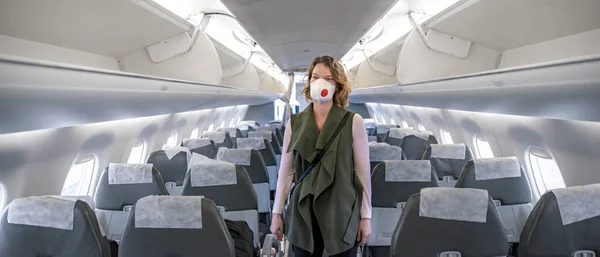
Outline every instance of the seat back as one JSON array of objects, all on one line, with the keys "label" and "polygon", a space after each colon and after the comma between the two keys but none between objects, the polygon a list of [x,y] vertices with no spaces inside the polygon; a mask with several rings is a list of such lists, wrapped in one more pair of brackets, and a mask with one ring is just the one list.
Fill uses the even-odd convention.
[{"label": "seat back", "polygon": [[228,148],[233,148],[234,144],[228,132],[210,132],[204,131],[202,134],[202,138],[208,138],[212,140],[215,144],[217,148],[223,147]]},{"label": "seat back", "polygon": [[243,134],[242,133],[238,128],[232,127],[224,128],[220,127],[216,129],[219,132],[225,132],[229,134],[231,139],[233,143],[233,148],[237,147],[236,146],[236,139],[239,138],[243,138]]},{"label": "seat back", "polygon": [[419,133],[419,131],[409,128],[389,128],[387,132],[384,137],[384,142],[385,142],[391,145],[399,146],[402,144],[402,140],[407,136],[409,135],[413,135]]},{"label": "seat back", "polygon": [[369,239],[368,246],[390,246],[392,235],[400,218],[406,201],[414,194],[419,193],[422,188],[433,187],[438,187],[438,182],[436,174],[429,161],[415,160],[402,160],[398,161],[386,161],[377,165],[373,171],[371,180],[372,182],[372,235]]},{"label": "seat back", "polygon": [[378,142],[385,142],[385,138],[390,128],[398,128],[398,126],[394,124],[377,124],[376,129],[376,135],[378,138]]},{"label": "seat back", "polygon": [[259,152],[253,149],[235,149],[219,148],[217,156],[217,160],[225,161],[245,168],[248,173],[257,194],[259,203],[259,213],[268,213],[270,210],[270,189],[268,173],[262,157]]},{"label": "seat back", "polygon": [[237,167],[230,163],[222,161],[209,159],[199,155],[195,155],[185,180],[182,196],[203,196],[214,201],[216,205],[222,208],[222,215],[227,219],[239,221],[245,221],[250,227],[254,233],[255,245],[259,243],[259,220],[257,196],[249,176],[244,168],[240,166]]},{"label": "seat back", "polygon": [[280,123],[278,124],[269,123],[271,124],[266,124],[265,127],[270,128],[275,134],[277,138],[280,145],[281,147],[283,144],[283,138],[284,140],[282,128],[282,127]]},{"label": "seat back", "polygon": [[190,151],[191,153],[195,153],[203,155],[208,157],[212,159],[214,159],[216,156],[218,149],[215,143],[211,139],[207,138],[200,138],[196,139],[183,139],[182,147],[187,147]]},{"label": "seat back", "polygon": [[96,215],[101,226],[106,233],[108,239],[119,241],[126,221],[129,209],[141,198],[150,195],[169,195],[168,191],[160,174],[151,164],[116,164],[112,163],[102,172],[95,196],[96,210]]},{"label": "seat back", "polygon": [[258,151],[261,155],[266,166],[268,173],[270,189],[273,192],[276,188],[278,175],[277,170],[278,165],[277,164],[276,156],[271,145],[267,139],[261,138],[238,138],[237,143],[238,149],[253,149]]},{"label": "seat back", "polygon": [[508,251],[508,242],[502,224],[494,203],[485,190],[458,188],[439,188],[421,188],[421,192],[410,197],[405,206],[403,214],[393,235],[391,249],[391,256],[395,257],[406,256],[463,256],[467,257],[484,256],[505,256]]},{"label": "seat back", "polygon": [[5,208],[0,221],[0,256],[30,257],[45,256],[68,257],[78,256],[95,257],[110,257],[111,255],[109,243],[102,234],[93,209],[84,201],[75,199],[67,199],[50,196],[35,196],[15,200]]},{"label": "seat back", "polygon": [[183,184],[183,180],[188,169],[188,162],[191,157],[191,151],[186,147],[168,147],[164,146],[162,150],[156,151],[150,154],[147,160],[147,163],[152,164],[154,168],[159,171],[167,189],[170,195],[180,195]]},{"label": "seat back", "polygon": [[472,160],[473,156],[470,150],[465,144],[432,144],[427,149],[423,156],[423,160],[430,160],[439,177],[442,181],[439,186],[448,187],[454,187],[466,163]]},{"label": "seat back", "polygon": [[533,209],[521,233],[519,255],[523,257],[570,256],[579,257],[600,256],[600,207],[600,183],[583,186],[579,186],[557,189],[547,192],[542,196]]},{"label": "seat back", "polygon": [[174,256],[183,257],[214,256],[235,257],[235,244],[217,207],[213,201],[199,196],[148,196],[139,200],[131,211],[119,249],[119,257],[157,257]]},{"label": "seat back", "polygon": [[421,160],[425,152],[430,145],[434,144],[438,144],[436,137],[428,132],[420,132],[413,135],[408,135],[404,137],[400,146],[401,146],[405,153],[408,160]]},{"label": "seat back", "polygon": [[531,204],[532,198],[530,185],[523,169],[516,157],[506,157],[504,158],[475,159],[467,163],[456,185],[457,188],[474,188],[487,190],[489,195],[495,202],[503,222],[508,239],[512,243],[519,242],[519,238],[523,227],[533,207]]},{"label": "seat back", "polygon": [[401,160],[405,159],[404,154],[402,150],[399,146],[392,146],[386,143],[369,142],[369,155],[371,167],[371,172],[373,172],[376,165],[385,161],[392,160]]},{"label": "seat back", "polygon": [[281,155],[281,147],[275,135],[270,129],[266,128],[258,128],[257,131],[252,131],[248,132],[248,138],[263,138],[268,140],[272,147],[276,155]]}]

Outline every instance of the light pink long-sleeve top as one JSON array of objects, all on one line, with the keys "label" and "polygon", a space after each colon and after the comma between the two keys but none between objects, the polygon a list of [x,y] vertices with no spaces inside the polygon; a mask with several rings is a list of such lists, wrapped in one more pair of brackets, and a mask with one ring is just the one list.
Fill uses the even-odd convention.
[{"label": "light pink long-sleeve top", "polygon": [[[372,214],[371,197],[370,162],[369,155],[368,138],[363,118],[359,115],[355,113],[353,120],[352,128],[354,165],[356,174],[364,188],[361,210],[361,218],[366,218],[370,219]],[[274,202],[273,213],[281,214],[294,177],[293,158],[293,153],[287,151],[291,139],[292,128],[289,120],[286,126],[280,166],[276,193]]]}]

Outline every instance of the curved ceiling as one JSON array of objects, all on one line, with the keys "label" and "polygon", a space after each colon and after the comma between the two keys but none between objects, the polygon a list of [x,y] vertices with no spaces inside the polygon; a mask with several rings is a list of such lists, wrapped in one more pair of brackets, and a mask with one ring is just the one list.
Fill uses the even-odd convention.
[{"label": "curved ceiling", "polygon": [[292,0],[223,0],[223,2],[271,57],[279,67],[285,70],[292,70],[307,67],[315,56],[324,55],[330,55],[339,60],[360,38],[393,4],[396,0],[331,0],[327,1],[313,0],[296,1]]}]

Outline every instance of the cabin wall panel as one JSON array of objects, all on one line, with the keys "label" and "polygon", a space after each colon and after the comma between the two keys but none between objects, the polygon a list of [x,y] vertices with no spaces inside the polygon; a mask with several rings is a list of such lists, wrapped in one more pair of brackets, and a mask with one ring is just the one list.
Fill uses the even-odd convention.
[{"label": "cabin wall panel", "polygon": [[78,155],[91,154],[96,156],[96,165],[90,191],[95,191],[101,173],[110,162],[119,163],[127,162],[132,147],[143,141],[146,145],[146,157],[153,151],[161,149],[171,134],[177,131],[178,135],[178,145],[185,138],[189,137],[192,130],[199,126],[200,132],[207,129],[210,124],[215,123],[215,129],[223,121],[228,122],[242,120],[248,106],[227,107],[189,112],[131,119],[89,124],[79,126],[5,134],[0,134],[0,185],[3,189],[0,208],[4,207],[14,199],[34,195],[55,195],[60,194],[70,167]]},{"label": "cabin wall panel", "polygon": [[468,56],[463,59],[458,58],[433,50],[429,49],[417,32],[413,31],[408,36],[403,45],[398,61],[396,73],[398,81],[402,84],[408,84],[447,77],[496,69],[499,56],[499,52],[495,50],[473,43],[472,44]]},{"label": "cabin wall panel", "polygon": [[516,66],[533,64],[543,62],[555,61],[562,59],[587,56],[600,54],[600,29],[560,38],[522,47],[509,50],[503,53],[502,62],[501,60],[500,68],[504,68]]},{"label": "cabin wall panel", "polygon": [[179,55],[159,63],[155,63],[151,60],[147,51],[145,48],[122,58],[121,65],[123,71],[162,77],[191,81],[213,85],[220,85],[222,73],[219,57],[215,48],[208,36],[204,32],[199,31],[188,52]]},{"label": "cabin wall panel", "polygon": [[0,34],[0,55],[9,55],[55,62],[92,67],[95,68],[120,71],[118,61],[114,58],[80,51],[52,45],[32,41],[6,36]]},{"label": "cabin wall panel", "polygon": [[[537,192],[531,172],[527,150],[531,147],[537,147],[547,150],[554,158],[558,165],[567,186],[574,186],[600,182],[600,172],[597,167],[600,166],[600,147],[600,136],[596,133],[600,128],[600,123],[594,122],[563,120],[533,117],[447,110],[407,106],[369,103],[366,107],[371,111],[393,115],[398,125],[405,119],[410,126],[417,126],[418,121],[439,137],[440,129],[446,129],[451,133],[455,143],[464,143],[475,152],[474,137],[478,135],[483,136],[489,143],[495,156],[500,157],[516,156],[527,171],[535,199],[541,195]],[[445,119],[442,113],[446,114]]]}]

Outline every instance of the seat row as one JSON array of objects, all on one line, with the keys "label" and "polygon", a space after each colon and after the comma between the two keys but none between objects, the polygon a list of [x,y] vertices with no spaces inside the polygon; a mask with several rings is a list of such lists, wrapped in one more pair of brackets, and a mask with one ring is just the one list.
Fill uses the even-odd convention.
[{"label": "seat row", "polygon": [[[80,256],[106,256],[109,239],[119,241],[119,256],[193,256],[204,253],[208,256],[231,256],[231,238],[223,219],[246,222],[253,232],[254,245],[259,247],[258,203],[256,193],[248,174],[244,168],[219,160],[214,160],[198,154],[192,154],[191,167],[184,180],[182,196],[170,196],[165,186],[161,175],[152,164],[111,164],[103,171],[94,202],[90,201],[86,203],[77,199],[49,196],[18,199],[9,205],[2,217],[5,221],[1,228],[0,246],[10,245],[56,237],[57,239],[27,249],[7,247],[0,247],[12,254],[0,254],[0,256],[38,256],[50,253],[60,255],[62,251],[76,253]],[[64,242],[71,242],[68,247]]]},{"label": "seat row", "polygon": [[[476,159],[468,162],[455,188],[439,187],[437,173],[429,160],[412,160],[386,161],[378,165],[372,175],[372,203],[373,207],[372,233],[369,244],[372,256],[505,256],[516,251],[509,251],[510,245],[519,249],[519,256],[596,256],[592,255],[576,255],[593,252],[597,254],[600,249],[600,217],[600,207],[600,184],[554,190],[544,195],[532,210],[530,189],[521,165],[513,158]],[[569,254],[560,255],[552,254],[552,251]],[[578,233],[587,236],[581,238]]]}]

